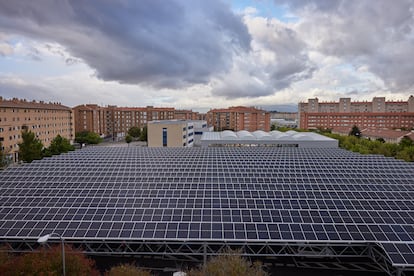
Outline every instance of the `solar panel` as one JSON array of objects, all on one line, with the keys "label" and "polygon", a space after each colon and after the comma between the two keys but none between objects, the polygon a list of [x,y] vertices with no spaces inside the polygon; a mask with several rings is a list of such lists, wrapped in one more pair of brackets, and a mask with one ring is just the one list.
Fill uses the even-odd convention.
[{"label": "solar panel", "polygon": [[376,155],[362,155],[338,149],[280,148],[253,147],[229,148],[186,148],[90,147],[85,149],[37,161],[17,167],[10,168],[0,173],[0,240],[17,239],[36,239],[41,235],[53,232],[59,233],[67,240],[82,240],[93,239],[130,241],[149,240],[175,241],[182,240],[206,241],[281,242],[294,242],[360,244],[376,244],[382,248],[394,266],[414,267],[414,164]]}]

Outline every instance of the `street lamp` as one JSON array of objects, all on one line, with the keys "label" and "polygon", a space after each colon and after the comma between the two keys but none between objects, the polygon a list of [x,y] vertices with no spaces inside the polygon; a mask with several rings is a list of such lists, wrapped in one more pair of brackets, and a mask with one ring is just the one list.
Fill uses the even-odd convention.
[{"label": "street lamp", "polygon": [[48,234],[38,238],[37,242],[41,244],[45,244],[53,235],[58,237],[61,241],[62,253],[62,270],[63,276],[66,276],[65,263],[65,259],[64,242],[64,238],[60,235],[56,233],[51,233],[49,234]]}]

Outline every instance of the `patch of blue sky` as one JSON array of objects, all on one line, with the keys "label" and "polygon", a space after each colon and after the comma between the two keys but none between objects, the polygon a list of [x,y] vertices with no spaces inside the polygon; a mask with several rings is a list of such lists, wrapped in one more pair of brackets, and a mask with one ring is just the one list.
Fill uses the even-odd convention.
[{"label": "patch of blue sky", "polygon": [[278,5],[272,0],[231,0],[232,7],[235,12],[240,12],[244,10],[248,7],[254,7],[257,11],[257,16],[268,18],[275,18],[283,22],[294,22],[298,19],[292,15],[289,10],[287,6],[282,4]]}]

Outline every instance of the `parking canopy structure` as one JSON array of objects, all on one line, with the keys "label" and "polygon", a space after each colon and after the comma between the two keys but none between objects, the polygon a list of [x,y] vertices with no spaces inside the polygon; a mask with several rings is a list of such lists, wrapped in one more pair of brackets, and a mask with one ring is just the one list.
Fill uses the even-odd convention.
[{"label": "parking canopy structure", "polygon": [[247,256],[262,258],[268,263],[292,263],[302,267],[346,268],[384,271],[391,275],[402,275],[414,269],[414,164],[377,155],[362,155],[337,148],[304,148],[252,147],[186,148],[91,147],[8,169],[0,173],[0,243],[17,252],[38,250],[37,238],[46,234],[56,233],[62,236],[66,243],[70,243],[90,254],[116,256],[122,255],[149,256],[171,260],[184,260],[199,261],[217,254],[225,248],[240,248],[242,253]]}]

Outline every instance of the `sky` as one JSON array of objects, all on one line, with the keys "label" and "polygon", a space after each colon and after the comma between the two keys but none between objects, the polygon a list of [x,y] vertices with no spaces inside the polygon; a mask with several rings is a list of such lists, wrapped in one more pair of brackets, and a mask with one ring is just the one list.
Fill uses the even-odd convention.
[{"label": "sky", "polygon": [[298,102],[317,97],[321,101],[336,101],[341,97],[349,97],[354,101],[370,100],[375,96],[382,96],[390,100],[406,100],[414,91],[414,0],[190,0],[90,0],[18,0],[14,1],[0,0],[0,95],[4,98],[19,98],[57,102],[71,107],[81,104],[90,104],[128,106],[161,106],[205,112],[210,109],[240,105],[253,106],[269,110],[296,111]]}]

